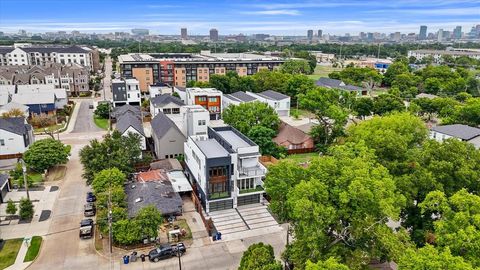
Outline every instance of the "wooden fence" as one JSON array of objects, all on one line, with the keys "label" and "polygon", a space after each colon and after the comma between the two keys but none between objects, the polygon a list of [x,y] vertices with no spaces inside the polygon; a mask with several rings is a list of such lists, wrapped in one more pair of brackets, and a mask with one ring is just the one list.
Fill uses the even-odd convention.
[{"label": "wooden fence", "polygon": [[308,153],[315,152],[315,148],[311,147],[313,148],[309,148],[293,149],[288,149],[287,152],[289,154],[297,154]]},{"label": "wooden fence", "polygon": [[202,221],[204,224],[205,228],[206,228],[209,235],[210,236],[212,236],[215,230],[215,228],[213,224],[213,222],[210,217],[207,219],[204,215],[203,208],[200,199],[197,197],[196,192],[196,188],[197,187],[193,186],[193,191],[191,192],[192,196],[192,200],[195,206],[196,211],[200,214]]}]

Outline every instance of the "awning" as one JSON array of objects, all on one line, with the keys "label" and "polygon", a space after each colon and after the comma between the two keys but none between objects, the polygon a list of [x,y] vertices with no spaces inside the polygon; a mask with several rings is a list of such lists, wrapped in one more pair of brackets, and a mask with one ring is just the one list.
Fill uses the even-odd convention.
[{"label": "awning", "polygon": [[180,192],[185,192],[192,191],[192,188],[188,180],[182,171],[172,171],[167,173],[168,177],[172,184],[172,186],[175,192],[179,193]]}]

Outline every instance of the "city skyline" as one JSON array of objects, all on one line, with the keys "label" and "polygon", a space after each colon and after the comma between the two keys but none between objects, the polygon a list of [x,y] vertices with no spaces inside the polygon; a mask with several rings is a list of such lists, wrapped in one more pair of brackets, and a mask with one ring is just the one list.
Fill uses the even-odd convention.
[{"label": "city skyline", "polygon": [[[181,28],[188,28],[188,35],[208,35],[211,28],[217,28],[220,35],[265,33],[277,35],[292,35],[305,36],[308,29],[323,29],[323,33],[340,35],[348,33],[371,32],[390,33],[399,31],[403,33],[418,33],[420,25],[428,25],[428,32],[435,32],[439,29],[453,29],[457,26],[462,26],[464,32],[480,22],[480,0],[464,0],[458,1],[444,0],[427,3],[417,0],[403,0],[387,3],[377,0],[358,1],[344,0],[334,2],[316,1],[252,1],[248,3],[237,1],[221,1],[203,3],[198,6],[194,0],[178,1],[116,1],[108,0],[102,1],[80,0],[66,1],[51,0],[47,1],[3,0],[0,3],[0,32],[13,33],[21,29],[34,33],[56,31],[74,31],[104,33],[122,31],[129,31],[133,28],[147,28],[153,34],[179,35]],[[111,10],[107,14],[104,10]]]}]

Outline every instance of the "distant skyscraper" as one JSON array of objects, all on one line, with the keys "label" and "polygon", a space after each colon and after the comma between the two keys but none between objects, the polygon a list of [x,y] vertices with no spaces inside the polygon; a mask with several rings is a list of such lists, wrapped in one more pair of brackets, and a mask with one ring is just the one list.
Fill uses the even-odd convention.
[{"label": "distant skyscraper", "polygon": [[420,27],[419,39],[421,40],[425,40],[427,36],[427,26],[423,25],[421,26]]},{"label": "distant skyscraper", "polygon": [[307,33],[307,38],[310,40],[314,39],[313,38],[313,30],[308,30]]},{"label": "distant skyscraper", "polygon": [[214,28],[213,28],[211,29],[210,30],[210,40],[214,41],[218,41],[218,30]]},{"label": "distant skyscraper", "polygon": [[181,38],[183,39],[187,39],[187,28],[181,28]]},{"label": "distant skyscraper", "polygon": [[321,38],[323,35],[323,31],[322,30],[318,30],[317,34],[318,38]]},{"label": "distant skyscraper", "polygon": [[443,41],[444,36],[444,32],[443,29],[439,29],[437,35],[437,41],[439,42]]},{"label": "distant skyscraper", "polygon": [[453,32],[453,38],[456,39],[461,39],[462,37],[462,27],[460,26],[456,26]]},{"label": "distant skyscraper", "polygon": [[401,32],[395,32],[393,35],[393,40],[396,41],[400,41],[401,39]]}]

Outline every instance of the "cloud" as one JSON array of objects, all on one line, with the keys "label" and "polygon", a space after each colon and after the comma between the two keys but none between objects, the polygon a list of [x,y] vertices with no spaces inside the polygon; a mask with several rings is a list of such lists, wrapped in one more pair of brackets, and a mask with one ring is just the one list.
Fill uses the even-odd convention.
[{"label": "cloud", "polygon": [[297,16],[301,14],[298,10],[290,9],[273,9],[269,10],[265,10],[253,11],[248,11],[240,12],[241,14],[254,15],[282,15]]},{"label": "cloud", "polygon": [[369,10],[365,13],[390,13],[392,12],[405,14],[418,15],[442,16],[463,16],[476,15],[480,16],[480,10],[475,8],[439,8],[435,9],[389,9]]}]

